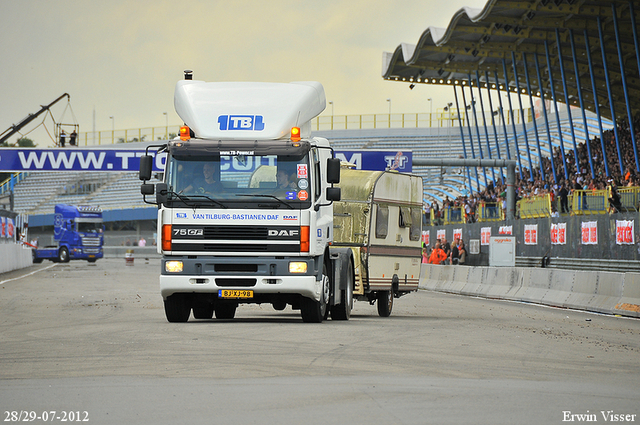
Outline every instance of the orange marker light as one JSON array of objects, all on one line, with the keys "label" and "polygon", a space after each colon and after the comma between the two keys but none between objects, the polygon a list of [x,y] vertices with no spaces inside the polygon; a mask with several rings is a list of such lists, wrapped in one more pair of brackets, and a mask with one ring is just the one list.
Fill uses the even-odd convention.
[{"label": "orange marker light", "polygon": [[303,252],[309,252],[310,248],[310,230],[309,226],[301,226],[300,233],[300,251]]},{"label": "orange marker light", "polygon": [[162,245],[162,250],[167,251],[171,251],[172,249],[172,225],[168,225],[164,224],[162,228],[162,237],[161,241]]},{"label": "orange marker light", "polygon": [[291,130],[291,140],[295,142],[299,141],[301,139],[300,128],[298,127],[292,127]]},{"label": "orange marker light", "polygon": [[189,140],[190,138],[190,130],[188,126],[181,126],[180,129],[180,139],[184,141]]}]

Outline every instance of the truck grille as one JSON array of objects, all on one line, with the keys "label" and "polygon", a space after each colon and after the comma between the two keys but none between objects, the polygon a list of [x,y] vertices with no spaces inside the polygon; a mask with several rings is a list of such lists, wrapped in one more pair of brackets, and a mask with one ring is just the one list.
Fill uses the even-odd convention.
[{"label": "truck grille", "polygon": [[172,243],[172,251],[178,252],[181,251],[222,252],[226,253],[233,252],[300,252],[300,246],[299,242],[294,244],[259,244],[248,242],[243,244],[201,243],[193,243],[189,244],[183,243]]},{"label": "truck grille", "polygon": [[93,247],[99,247],[100,245],[100,238],[98,237],[82,237],[82,245],[86,247],[88,246]]},{"label": "truck grille", "polygon": [[217,286],[224,287],[231,287],[235,286],[240,287],[252,287],[256,285],[257,279],[253,278],[216,278],[215,281]]},{"label": "truck grille", "polygon": [[266,227],[246,226],[206,226],[204,229],[204,239],[222,240],[263,240],[267,239],[268,231]]}]

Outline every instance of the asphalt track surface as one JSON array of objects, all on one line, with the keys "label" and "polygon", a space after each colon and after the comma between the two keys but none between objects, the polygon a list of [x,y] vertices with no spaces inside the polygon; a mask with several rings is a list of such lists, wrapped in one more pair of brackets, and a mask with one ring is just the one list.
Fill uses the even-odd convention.
[{"label": "asphalt track surface", "polygon": [[298,311],[277,312],[269,305],[239,307],[234,320],[193,320],[183,324],[169,324],[165,319],[158,287],[159,260],[135,259],[134,266],[126,266],[124,259],[105,259],[93,265],[81,261],[64,264],[43,263],[24,270],[0,275],[0,405],[3,422],[13,422],[12,412],[34,412],[34,423],[44,423],[44,411],[50,422],[63,422],[73,416],[94,424],[431,424],[559,424],[582,418],[604,423],[603,410],[640,423],[640,320],[615,317],[524,304],[419,291],[396,300],[391,318],[379,318],[375,306],[357,301],[350,321],[303,324]]}]

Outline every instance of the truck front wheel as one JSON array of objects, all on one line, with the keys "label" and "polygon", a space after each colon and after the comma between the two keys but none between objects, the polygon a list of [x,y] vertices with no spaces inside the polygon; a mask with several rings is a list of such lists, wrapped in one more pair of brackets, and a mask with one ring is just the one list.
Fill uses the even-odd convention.
[{"label": "truck front wheel", "polygon": [[305,297],[302,298],[301,307],[301,314],[304,323],[321,323],[324,319],[326,317],[330,292],[330,286],[329,277],[327,271],[327,266],[325,260],[323,267],[321,297],[320,301]]},{"label": "truck front wheel", "polygon": [[68,248],[64,247],[62,247],[59,249],[58,258],[58,262],[65,263],[70,261]]},{"label": "truck front wheel", "polygon": [[185,294],[173,294],[164,300],[165,313],[168,321],[173,323],[186,322],[188,321],[191,311],[191,303]]}]

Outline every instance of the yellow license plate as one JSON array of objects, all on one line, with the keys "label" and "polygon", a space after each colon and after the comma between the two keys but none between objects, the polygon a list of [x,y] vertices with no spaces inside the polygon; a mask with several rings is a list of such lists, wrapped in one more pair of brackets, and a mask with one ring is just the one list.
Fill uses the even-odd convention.
[{"label": "yellow license plate", "polygon": [[253,290],[218,290],[218,298],[233,299],[244,299],[253,298]]}]

